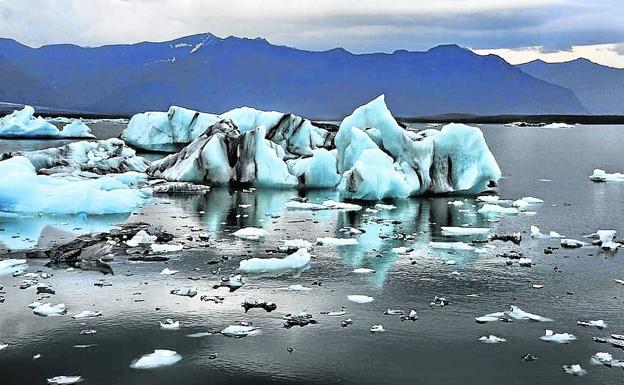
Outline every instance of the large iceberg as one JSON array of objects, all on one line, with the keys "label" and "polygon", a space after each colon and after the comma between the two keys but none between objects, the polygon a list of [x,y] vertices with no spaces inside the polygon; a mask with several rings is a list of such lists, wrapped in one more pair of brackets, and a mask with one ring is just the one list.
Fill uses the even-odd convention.
[{"label": "large iceberg", "polygon": [[103,176],[90,173],[80,173],[48,175],[37,174],[36,168],[28,158],[23,156],[16,156],[0,162],[0,213],[18,213],[75,214],[79,213],[96,214],[107,214],[131,212],[142,206],[151,195],[150,190],[144,187],[147,183],[147,174],[132,171],[118,174],[110,174]]},{"label": "large iceberg", "polygon": [[41,117],[34,117],[35,111],[33,107],[27,105],[21,110],[16,110],[10,114],[0,118],[0,137],[11,138],[95,138],[88,126],[87,126],[79,120],[75,120],[64,126],[63,130],[59,130],[56,126],[50,123]]},{"label": "large iceberg", "polygon": [[152,164],[148,171],[151,175],[173,181],[183,181],[218,185],[238,183],[272,187],[309,187],[338,188],[344,198],[376,200],[387,198],[399,198],[430,193],[481,192],[495,185],[502,174],[479,128],[461,124],[449,124],[438,130],[408,131],[398,124],[386,106],[383,94],[367,104],[358,108],[342,122],[336,135],[302,118],[288,114],[260,111],[245,107],[222,114],[216,122],[208,127],[187,146],[180,151]]},{"label": "large iceberg", "polygon": [[147,112],[134,115],[130,121],[127,128],[122,132],[121,138],[129,144],[138,148],[155,151],[170,152],[175,152],[182,146],[190,143],[205,132],[208,128],[219,121],[226,119],[233,121],[241,133],[254,130],[264,125],[266,131],[266,139],[280,145],[287,154],[302,155],[311,155],[314,149],[324,147],[330,147],[333,139],[333,134],[307,119],[295,115],[272,111],[262,111],[247,107],[236,108],[220,115],[200,112],[176,106],[171,106],[168,112]]}]

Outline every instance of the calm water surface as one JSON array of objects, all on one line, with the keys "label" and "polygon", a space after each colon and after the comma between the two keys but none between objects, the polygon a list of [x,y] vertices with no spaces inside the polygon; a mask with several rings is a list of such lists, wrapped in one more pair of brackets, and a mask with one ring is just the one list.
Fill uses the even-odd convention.
[{"label": "calm water surface", "polygon": [[[376,213],[286,211],[283,204],[301,194],[316,202],[338,198],[332,190],[307,192],[260,190],[250,193],[229,189],[215,189],[205,196],[155,198],[137,214],[98,217],[74,216],[0,218],[0,240],[7,248],[27,248],[76,233],[106,230],[113,222],[142,221],[159,224],[180,238],[200,227],[212,235],[208,247],[177,252],[167,263],[132,263],[118,257],[113,264],[115,275],[105,277],[99,273],[45,268],[42,261],[29,261],[29,271],[46,271],[55,275],[47,281],[57,290],[51,301],[65,303],[71,314],[84,310],[101,310],[105,315],[94,320],[74,320],[69,317],[41,318],[25,306],[38,298],[34,289],[19,290],[23,277],[0,276],[7,300],[0,305],[0,340],[11,345],[0,352],[1,385],[38,384],[55,375],[82,375],[88,384],[383,384],[622,384],[624,371],[589,364],[590,356],[602,350],[624,360],[624,351],[593,342],[592,337],[624,332],[624,287],[613,280],[624,279],[623,253],[605,254],[593,247],[543,254],[544,246],[557,246],[557,240],[532,240],[526,235],[531,224],[578,239],[599,229],[614,229],[623,234],[624,183],[591,183],[587,177],[594,168],[623,171],[624,126],[578,126],[567,131],[482,125],[487,141],[504,172],[498,191],[503,198],[540,197],[547,203],[533,207],[537,214],[502,217],[498,222],[475,213],[479,205],[470,197],[461,208],[446,204],[457,197],[415,198],[393,202],[398,209]],[[244,286],[234,293],[212,288],[219,276],[235,272],[241,258],[272,256],[282,239],[344,236],[343,226],[365,229],[356,247],[315,246],[310,268],[296,277],[246,277]],[[495,242],[496,248],[483,254],[428,249],[427,242],[454,240],[440,235],[440,225],[490,226],[497,233],[524,232],[522,246]],[[525,322],[477,324],[474,317],[505,309],[511,304],[555,320],[552,324]],[[159,348],[176,350],[184,359],[171,367],[140,371],[128,368],[133,359]],[[216,330],[244,319],[261,328],[262,334],[234,340],[217,334],[191,339],[186,334]],[[283,329],[281,316],[304,310],[311,312],[319,324]],[[244,226],[264,227],[271,235],[262,242],[235,239],[230,233]],[[566,345],[549,344],[538,340],[545,328],[576,334],[578,340]],[[0,141],[0,151],[40,148],[59,145],[49,141]],[[535,262],[534,267],[507,266],[499,253],[518,249]],[[246,299],[263,299],[276,302],[278,309],[270,314],[255,308],[246,314],[240,305]],[[421,317],[417,322],[401,322],[398,317],[382,314],[387,308],[416,309]],[[192,299],[168,294],[171,288],[196,286],[200,294]],[[561,365],[579,363],[589,372],[584,378],[564,374]],[[604,331],[576,326],[576,321],[603,319],[610,325]],[[160,330],[158,322],[168,317],[182,322],[179,331]],[[490,345],[477,342],[478,337],[491,334],[506,338],[507,343]],[[122,127],[93,127],[100,137],[115,137]],[[371,304],[357,304],[346,300],[351,293],[375,297]],[[325,317],[321,311],[337,310],[347,305],[347,317]],[[435,296],[445,296],[451,303],[445,307],[429,307]],[[200,295],[223,295],[224,303],[201,302]],[[411,254],[399,255],[390,250],[401,245],[415,248]],[[371,267],[376,273],[367,275],[352,274],[353,267]],[[313,289],[297,293],[285,290],[291,284],[301,284]],[[382,323],[387,332],[371,335],[370,326]],[[177,275],[163,276],[158,273],[165,267],[181,271]],[[104,277],[114,286],[101,288],[92,285]],[[529,352],[540,360],[524,363],[520,357]],[[97,329],[96,336],[80,335],[81,329]],[[394,239],[397,233],[414,235],[409,241]],[[354,324],[342,329],[340,320],[352,318]],[[206,264],[224,256],[231,257],[223,264]],[[217,359],[208,359],[211,352],[220,354]],[[93,343],[88,349],[73,347]]]}]

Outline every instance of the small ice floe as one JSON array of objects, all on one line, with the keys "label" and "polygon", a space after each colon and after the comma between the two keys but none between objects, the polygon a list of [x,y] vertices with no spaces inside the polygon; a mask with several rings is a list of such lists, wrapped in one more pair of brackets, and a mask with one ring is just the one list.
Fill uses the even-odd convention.
[{"label": "small ice floe", "polygon": [[361,304],[369,303],[374,301],[374,298],[369,296],[363,295],[348,295],[347,298],[349,301]]},{"label": "small ice floe", "polygon": [[396,209],[396,206],[391,204],[384,204],[378,203],[374,205],[374,208],[380,210],[391,210]]},{"label": "small ice floe", "polygon": [[343,238],[323,237],[319,237],[321,238],[317,238],[317,243],[321,245],[336,246],[342,246],[357,245],[358,243],[357,239],[353,238]]},{"label": "small ice floe", "polygon": [[347,315],[346,307],[342,307],[341,310],[328,311],[324,311],[320,313],[323,315],[330,316],[332,317],[341,316]]},{"label": "small ice floe", "polygon": [[197,332],[199,333],[194,333],[186,335],[186,337],[191,338],[203,338],[205,337],[214,335],[214,333],[210,332]]},{"label": "small ice floe", "polygon": [[519,212],[518,208],[512,207],[504,207],[496,204],[492,204],[486,203],[477,211],[480,214],[504,215],[511,215],[518,214]]},{"label": "small ice floe", "polygon": [[379,324],[375,324],[377,325],[373,325],[370,330],[371,333],[380,333],[385,332],[383,325]]},{"label": "small ice floe", "polygon": [[10,344],[0,342],[0,350],[2,350],[6,349],[9,345]]},{"label": "small ice floe", "polygon": [[178,330],[180,327],[180,323],[179,321],[175,321],[171,319],[167,319],[163,322],[159,322],[160,326],[161,329],[168,330]]},{"label": "small ice floe", "polygon": [[490,228],[468,227],[455,227],[441,226],[442,234],[449,236],[464,236],[483,235],[487,235],[491,230]]},{"label": "small ice floe", "polygon": [[414,250],[413,248],[401,246],[401,247],[392,248],[391,251],[392,252],[396,254],[405,254],[410,252]]},{"label": "small ice floe", "polygon": [[553,238],[562,238],[562,236],[558,233],[554,231],[551,231],[547,234],[541,233],[540,229],[536,226],[532,225],[530,228],[531,237],[534,238],[540,239]]},{"label": "small ice floe", "polygon": [[471,251],[475,249],[474,247],[467,243],[463,242],[439,242],[429,241],[429,247],[436,249],[442,249],[462,251]]},{"label": "small ice floe", "polygon": [[368,268],[356,268],[351,271],[355,274],[368,274],[375,273],[375,270]]},{"label": "small ice floe", "polygon": [[126,244],[131,247],[138,247],[142,245],[150,245],[157,240],[157,236],[151,235],[144,230],[140,230],[129,240],[126,241]]},{"label": "small ice floe", "polygon": [[608,250],[613,251],[617,249],[622,246],[620,243],[614,242],[616,231],[614,230],[598,230],[593,236],[599,239],[597,242],[603,250],[608,251]]},{"label": "small ice floe", "polygon": [[567,374],[570,374],[576,376],[582,376],[586,374],[587,372],[586,370],[582,368],[579,364],[574,364],[570,365],[563,365],[562,368]]},{"label": "small ice floe", "polygon": [[164,366],[169,366],[178,362],[183,358],[176,352],[171,350],[157,349],[152,353],[143,355],[143,356],[135,360],[130,364],[130,368],[135,369],[151,369]]},{"label": "small ice floe", "polygon": [[624,174],[620,173],[608,173],[601,169],[594,169],[592,175],[589,176],[590,180],[597,182],[624,182]]},{"label": "small ice floe", "polygon": [[221,334],[228,337],[240,338],[258,334],[260,333],[260,329],[257,328],[250,325],[230,325],[221,331]]},{"label": "small ice floe", "polygon": [[286,288],[289,291],[296,291],[296,292],[300,291],[304,291],[313,290],[300,284],[293,284],[295,285],[291,285]]},{"label": "small ice floe", "polygon": [[242,276],[240,274],[238,275],[231,275],[228,277],[221,277],[218,285],[214,285],[212,289],[216,289],[221,287],[225,287],[229,288],[229,292],[233,292],[237,290],[243,286],[244,284],[242,280]]},{"label": "small ice floe", "polygon": [[254,240],[259,240],[264,238],[269,235],[268,231],[261,228],[247,227],[236,231],[232,234],[235,236],[243,239]]},{"label": "small ice floe", "polygon": [[37,354],[33,355],[32,359],[35,360],[37,360],[41,358],[43,356],[40,354]]},{"label": "small ice floe", "polygon": [[150,247],[152,252],[155,253],[164,253],[177,252],[183,250],[183,245],[179,244],[161,244],[153,243]]},{"label": "small ice floe", "polygon": [[573,239],[564,238],[560,240],[560,243],[561,247],[566,248],[579,248],[585,246],[585,242]]},{"label": "small ice floe", "polygon": [[521,357],[522,360],[526,362],[532,362],[537,360],[540,359],[536,357],[529,353],[527,353]]},{"label": "small ice floe", "polygon": [[495,195],[483,195],[477,197],[476,200],[480,202],[483,202],[491,204],[506,203],[510,202],[508,201],[510,200],[501,200],[499,196]]},{"label": "small ice floe", "polygon": [[343,327],[343,328],[353,324],[353,320],[350,318],[346,319],[341,321],[341,327]]},{"label": "small ice floe", "polygon": [[538,284],[534,284],[533,283],[532,288],[537,289],[541,289],[545,286],[544,285]]},{"label": "small ice floe", "polygon": [[606,352],[598,352],[591,357],[590,362],[594,365],[603,365],[609,367],[616,367],[624,368],[624,361],[613,358],[611,354]]},{"label": "small ice floe", "polygon": [[162,275],[173,275],[178,273],[180,271],[176,270],[172,270],[168,268],[164,268],[160,273]]},{"label": "small ice floe", "polygon": [[303,311],[296,315],[288,314],[282,317],[283,321],[284,319],[283,326],[285,328],[290,328],[294,326],[299,326],[301,327],[312,324],[317,324],[317,321],[313,319],[313,317],[308,311]]},{"label": "small ice floe", "polygon": [[285,204],[285,208],[292,210],[336,210],[357,211],[361,210],[362,206],[355,204],[348,203],[344,202],[339,202],[331,200],[328,200],[320,204],[313,203],[296,200],[291,200]]},{"label": "small ice floe", "polygon": [[464,201],[458,200],[453,200],[455,201],[451,201],[447,202],[448,205],[457,206],[462,206],[464,203]]},{"label": "small ice floe", "polygon": [[312,249],[313,244],[310,242],[306,240],[300,239],[295,239],[291,240],[282,240],[282,245],[279,246],[279,249],[283,251],[292,252],[296,251],[300,249],[305,249],[309,250]]},{"label": "small ice floe", "polygon": [[178,288],[170,291],[170,294],[181,296],[187,296],[192,298],[192,297],[196,296],[198,292],[196,288]]},{"label": "small ice floe", "polygon": [[562,344],[568,343],[577,339],[573,334],[567,333],[555,333],[551,330],[547,329],[544,336],[541,336],[540,339],[547,342],[552,342]]},{"label": "small ice floe", "polygon": [[33,309],[33,314],[45,317],[56,316],[61,316],[67,314],[67,310],[65,304],[61,303],[56,305],[52,305],[51,303],[46,303],[38,306]]},{"label": "small ice floe", "polygon": [[407,315],[403,315],[400,317],[401,321],[412,320],[410,321],[415,321],[419,319],[419,317],[417,313],[414,309],[411,309],[409,313]]},{"label": "small ice floe", "polygon": [[430,302],[430,306],[432,307],[436,306],[443,307],[449,304],[449,302],[445,297],[435,296],[433,301]]},{"label": "small ice floe", "polygon": [[517,320],[528,320],[538,322],[551,322],[554,320],[527,312],[514,305],[511,305],[509,311],[491,313],[481,317],[476,318],[477,323],[481,323],[499,321],[509,321],[509,318]]},{"label": "small ice floe", "polygon": [[488,344],[494,344],[506,342],[506,339],[492,335],[488,335],[490,336],[483,336],[478,339],[480,342]]},{"label": "small ice floe", "polygon": [[42,305],[42,303],[37,301],[33,302],[27,305],[27,307],[32,308],[30,309],[34,309]]},{"label": "small ice floe", "polygon": [[356,235],[363,234],[365,231],[362,230],[357,228],[351,227],[346,227],[339,230],[342,231],[340,232],[347,233],[352,235]]},{"label": "small ice floe", "polygon": [[85,310],[78,313],[77,314],[70,316],[74,319],[93,318],[102,316],[102,312],[100,311],[91,311]]},{"label": "small ice floe", "polygon": [[404,315],[405,313],[403,310],[399,309],[388,309],[384,311],[385,316],[386,315]]},{"label": "small ice floe", "polygon": [[576,321],[579,326],[591,327],[595,327],[599,329],[603,329],[608,327],[607,323],[603,320],[591,320],[587,321]]},{"label": "small ice floe", "polygon": [[271,312],[277,309],[277,305],[275,303],[267,301],[260,300],[248,301],[250,300],[245,300],[245,301],[241,306],[245,309],[245,313],[247,313],[250,309],[257,308],[263,309],[267,312]]},{"label": "small ice floe", "polygon": [[333,209],[337,209],[351,211],[358,211],[362,209],[362,206],[355,204],[343,202],[339,202],[331,200],[326,200],[328,201],[323,202],[323,206]]},{"label": "small ice floe", "polygon": [[79,376],[54,376],[56,377],[48,378],[46,383],[51,384],[62,385],[66,385],[78,383],[84,381],[83,377]]},{"label": "small ice floe", "polygon": [[527,196],[528,197],[523,197],[520,199],[530,204],[539,204],[544,203],[544,200],[535,197]]},{"label": "small ice floe", "polygon": [[93,329],[83,329],[85,330],[81,330],[79,334],[82,335],[93,335],[97,334],[97,331]]},{"label": "small ice floe", "polygon": [[614,279],[615,282],[619,284],[624,285],[624,280],[620,279]]},{"label": "small ice floe", "polygon": [[249,274],[280,274],[304,269],[309,264],[311,257],[307,250],[302,248],[294,253],[283,258],[254,258],[241,261],[239,265],[239,271]]}]

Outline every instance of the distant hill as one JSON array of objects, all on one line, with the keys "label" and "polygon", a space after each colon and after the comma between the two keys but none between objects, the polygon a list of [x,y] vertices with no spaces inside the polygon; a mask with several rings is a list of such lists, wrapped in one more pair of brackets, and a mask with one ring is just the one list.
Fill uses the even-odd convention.
[{"label": "distant hill", "polygon": [[591,114],[624,114],[624,69],[617,69],[594,63],[586,59],[579,59],[568,62],[560,63],[548,63],[538,60],[517,66],[528,74],[546,81],[572,90]]},{"label": "distant hill", "polygon": [[216,113],[244,105],[260,108],[292,112],[314,118],[336,118],[346,115],[356,107],[385,92],[392,113],[401,116],[427,116],[450,113],[487,115],[502,114],[582,114],[588,112],[571,90],[536,78],[492,55],[479,56],[466,49],[453,45],[438,46],[425,52],[397,51],[391,54],[353,54],[341,48],[320,52],[314,52],[273,45],[262,39],[220,38],[210,34],[201,34],[158,43],[147,42],[129,45],[114,45],[91,48],[72,45],[51,45],[34,49],[8,39],[0,39],[0,100],[96,113],[125,115],[146,110],[163,110],[174,104]]}]

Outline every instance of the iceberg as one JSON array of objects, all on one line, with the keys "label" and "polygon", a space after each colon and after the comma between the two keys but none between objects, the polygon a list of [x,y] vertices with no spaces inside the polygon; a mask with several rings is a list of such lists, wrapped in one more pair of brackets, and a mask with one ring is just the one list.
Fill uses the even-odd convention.
[{"label": "iceberg", "polygon": [[33,314],[45,317],[53,316],[57,316],[66,315],[67,311],[65,304],[61,303],[56,305],[52,305],[51,303],[44,303],[46,304],[41,304],[33,309]]},{"label": "iceberg", "polygon": [[27,105],[21,110],[15,110],[10,114],[0,118],[0,137],[9,138],[95,138],[88,126],[79,120],[75,120],[64,126],[63,130],[59,130],[56,126],[50,123],[41,117],[34,117],[35,111],[33,107]]},{"label": "iceberg", "polygon": [[620,173],[608,173],[601,169],[594,169],[592,175],[588,178],[595,182],[620,182],[624,181],[624,174]]},{"label": "iceberg", "polygon": [[[402,198],[429,193],[480,192],[496,185],[501,172],[479,129],[461,124],[448,124],[440,130],[428,129],[415,133],[400,126],[389,111],[382,95],[369,103],[354,110],[352,114],[343,120],[334,138],[333,133],[306,119],[273,111],[260,111],[245,107],[230,111],[207,120],[205,129],[196,135],[188,145],[178,152],[152,163],[148,171],[151,175],[175,182],[179,181],[220,185],[239,183],[282,188],[302,187],[319,188],[337,188],[344,198],[374,200],[389,198]],[[126,130],[123,137],[130,143],[136,143],[135,127]],[[169,127],[163,112],[158,121]],[[132,118],[139,122],[140,114]]]},{"label": "iceberg", "polygon": [[153,353],[144,355],[138,359],[134,360],[130,365],[130,368],[135,369],[151,369],[153,368],[172,365],[180,361],[182,358],[178,353],[174,351],[161,349],[156,349]]},{"label": "iceberg", "polygon": [[240,261],[239,270],[244,273],[251,274],[281,274],[287,272],[297,271],[305,268],[310,263],[310,255],[304,247],[296,252],[284,258],[254,258]]},{"label": "iceberg", "polygon": [[144,205],[151,196],[151,191],[144,187],[147,183],[147,177],[144,173],[130,172],[102,176],[93,174],[89,175],[74,174],[50,175],[38,175],[35,167],[30,160],[22,156],[17,156],[0,162],[0,212],[15,213],[75,214],[79,213],[94,214],[108,214],[132,212]]}]

